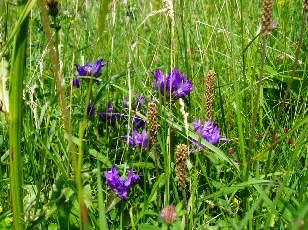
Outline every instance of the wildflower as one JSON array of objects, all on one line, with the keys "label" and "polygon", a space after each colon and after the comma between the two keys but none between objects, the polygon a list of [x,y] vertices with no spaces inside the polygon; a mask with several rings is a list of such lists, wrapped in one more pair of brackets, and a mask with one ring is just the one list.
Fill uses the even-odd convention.
[{"label": "wildflower", "polygon": [[77,78],[79,77],[75,77],[72,81],[72,85],[77,88],[80,88],[80,80]]},{"label": "wildflower", "polygon": [[[213,122],[214,121],[209,120],[205,123],[200,121],[201,120],[195,120],[193,123],[195,132],[199,135],[205,140],[209,142],[214,145],[215,145],[220,141],[227,141],[230,139],[225,138],[220,136],[220,129],[218,125]],[[198,141],[194,139],[193,142],[196,149],[198,148]],[[202,144],[199,146],[202,148],[205,146]]]},{"label": "wildflower", "polygon": [[[136,111],[140,110],[143,105],[144,105],[145,101],[145,96],[143,96],[138,93],[136,93],[136,98],[132,106],[132,109]],[[129,100],[127,96],[125,96],[123,97],[124,101],[122,104],[122,107],[126,109],[130,108],[129,107],[128,102]]]},{"label": "wildflower", "polygon": [[133,120],[133,125],[134,129],[137,129],[144,126],[146,122],[142,118],[137,115],[134,115]]},{"label": "wildflower", "polygon": [[0,204],[0,215],[3,211],[3,208]]},{"label": "wildflower", "polygon": [[162,210],[160,214],[160,215],[163,221],[167,224],[171,224],[175,222],[177,218],[177,216],[176,209],[174,205],[169,205],[171,206],[168,206],[162,209]]},{"label": "wildflower", "polygon": [[140,110],[140,109],[143,105],[145,102],[145,96],[143,96],[138,93],[136,93],[136,99],[134,103],[132,109],[138,111],[136,110]]},{"label": "wildflower", "polygon": [[206,77],[206,93],[205,97],[206,101],[205,106],[206,104],[206,118],[211,120],[213,116],[213,108],[215,93],[215,88],[214,90],[215,82],[215,73],[213,70],[209,70],[209,71]]},{"label": "wildflower", "polygon": [[114,109],[113,105],[110,102],[108,105],[107,111],[103,112],[101,112],[99,113],[99,117],[101,121],[108,121],[110,123],[114,123],[114,122],[116,119],[124,116],[124,114],[116,112]]},{"label": "wildflower", "polygon": [[272,26],[272,21],[273,7],[274,1],[272,0],[265,0],[263,1],[262,10],[262,15],[261,22],[262,20],[261,30],[263,34],[264,38],[267,38],[269,34],[269,32]]},{"label": "wildflower", "polygon": [[154,74],[155,80],[154,88],[156,90],[160,89],[162,95],[165,95],[165,91],[166,91],[166,95],[169,96],[176,98],[182,98],[189,94],[193,89],[193,85],[191,81],[192,80],[186,79],[186,78],[185,74],[181,75],[177,68],[174,68],[171,73],[167,74],[166,78],[161,70],[157,70]]},{"label": "wildflower", "polygon": [[188,154],[188,149],[187,145],[183,144],[179,144],[178,146],[177,144],[176,155],[176,162],[177,174],[179,181],[179,187],[181,191],[183,191],[185,186],[186,172],[186,162]]},{"label": "wildflower", "polygon": [[122,138],[126,141],[134,148],[137,146],[141,147],[145,149],[149,148],[148,147],[148,135],[146,130],[144,128],[141,133],[137,133],[139,132],[135,129],[133,129],[132,136],[129,136],[127,135]]},{"label": "wildflower", "polygon": [[106,63],[102,57],[95,62],[90,62],[83,66],[78,65],[80,64],[75,64],[77,70],[80,76],[90,76],[99,77],[101,74],[102,68],[107,65],[107,61]]},{"label": "wildflower", "polygon": [[93,104],[89,104],[87,108],[87,113],[88,117],[93,118],[95,112],[95,108]]},{"label": "wildflower", "polygon": [[158,108],[157,104],[153,101],[148,104],[148,109],[147,116],[149,123],[151,139],[151,142],[152,146],[155,146],[157,142],[157,138],[158,126]]},{"label": "wildflower", "polygon": [[127,199],[128,197],[128,192],[129,188],[133,186],[140,178],[140,176],[135,174],[133,168],[130,171],[127,178],[122,177],[119,175],[119,171],[117,170],[115,166],[114,165],[110,171],[105,171],[104,175],[109,186],[116,191],[117,195],[122,199]]}]

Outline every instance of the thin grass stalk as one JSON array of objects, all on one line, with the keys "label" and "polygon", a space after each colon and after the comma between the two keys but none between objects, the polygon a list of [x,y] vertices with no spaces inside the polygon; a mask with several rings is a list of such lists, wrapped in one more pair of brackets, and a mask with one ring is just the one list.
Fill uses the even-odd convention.
[{"label": "thin grass stalk", "polygon": [[[251,155],[254,153],[256,129],[257,113],[259,106],[261,91],[262,87],[262,83],[264,76],[264,69],[266,58],[266,52],[267,44],[269,36],[269,29],[270,23],[272,19],[272,14],[273,0],[264,0],[263,2],[262,17],[262,26],[261,30],[262,30],[263,45],[261,50],[261,54],[260,61],[261,59],[259,77],[257,78],[256,87],[256,94],[254,100],[252,113],[251,120],[252,125],[251,126],[250,139],[249,148],[250,146]],[[250,164],[248,164],[246,174],[246,180],[248,179],[250,167]]]},{"label": "thin grass stalk", "polygon": [[84,153],[84,136],[88,121],[88,116],[87,109],[90,102],[90,99],[92,94],[93,76],[91,76],[89,81],[87,94],[85,102],[85,109],[83,115],[83,119],[81,122],[79,126],[79,144],[78,146],[79,150],[77,167],[76,176],[76,180],[78,196],[80,208],[80,229],[87,229],[88,224],[87,209],[83,200],[83,194],[82,173],[83,157]]},{"label": "thin grass stalk", "polygon": [[[170,45],[170,73],[174,67],[175,59],[175,53],[174,55],[175,47],[175,28],[174,30],[175,24],[174,11],[173,4],[172,0],[164,0],[164,6],[165,6],[168,19],[167,23],[170,30],[170,35],[169,39]],[[173,149],[172,144],[172,131],[170,126],[168,127],[167,142],[167,148],[165,154],[165,162],[166,183],[165,192],[165,205],[169,205],[170,195],[170,185],[171,165],[171,153]],[[172,110],[172,97],[170,97],[169,100],[169,106],[171,112]],[[171,96],[171,85],[170,83],[170,88],[165,90],[169,90]]]},{"label": "thin grass stalk", "polygon": [[[26,65],[27,40],[28,26],[28,15],[25,20],[22,22],[18,31],[15,35],[13,51],[11,64],[10,81],[9,108],[9,144],[10,166],[10,184],[11,200],[13,212],[13,228],[19,230],[24,229],[23,216],[23,194],[22,187],[23,181],[21,145],[22,127],[22,112],[23,80],[25,75]],[[26,1],[24,1],[19,5],[20,11],[25,5]]]},{"label": "thin grass stalk", "polygon": [[[242,106],[242,102],[241,91],[239,81],[236,80],[234,86],[234,91],[236,106],[236,119],[239,136],[239,143],[241,159],[242,171],[242,177],[244,178],[246,174],[247,166],[245,147],[244,135],[243,128],[242,111],[241,110]],[[244,27],[243,10],[244,12],[243,5],[243,1],[241,0],[240,2],[240,6],[241,22],[240,20],[241,26],[241,35],[242,49],[243,51],[245,46],[244,31]],[[245,78],[245,74],[246,65],[245,56],[243,56],[242,63],[242,78]],[[231,17],[231,21],[234,21],[234,15],[230,13]],[[235,65],[233,61],[232,64],[232,69],[233,69]],[[232,48],[232,53],[234,49],[233,45],[232,44],[231,50]],[[230,38],[233,40],[233,37]]]},{"label": "thin grass stalk", "polygon": [[291,77],[288,81],[287,89],[286,90],[280,107],[277,115],[277,119],[278,123],[280,121],[280,117],[285,107],[286,101],[287,99],[292,86],[293,80],[294,82],[295,72],[296,72],[299,61],[300,56],[300,52],[303,45],[304,37],[307,23],[308,13],[308,1],[306,0],[305,0],[303,10],[303,18],[301,24],[301,29],[300,34],[298,40],[298,45],[296,50],[294,62],[292,68]]},{"label": "thin grass stalk", "polygon": [[60,71],[59,57],[58,57],[55,45],[55,41],[52,35],[45,1],[43,0],[38,0],[43,28],[47,39],[53,71],[55,75],[55,78],[57,90],[59,96],[59,100],[62,112],[62,117],[65,130],[67,134],[68,146],[69,151],[68,152],[69,159],[72,161],[72,171],[76,171],[77,166],[77,162],[75,146],[72,141],[72,131],[70,113],[65,101],[65,92],[63,82]]},{"label": "thin grass stalk", "polygon": [[97,177],[98,195],[98,205],[99,215],[99,219],[98,221],[100,230],[108,230],[108,228],[105,211],[104,196],[102,186],[101,175],[101,171],[100,160],[97,160]]}]

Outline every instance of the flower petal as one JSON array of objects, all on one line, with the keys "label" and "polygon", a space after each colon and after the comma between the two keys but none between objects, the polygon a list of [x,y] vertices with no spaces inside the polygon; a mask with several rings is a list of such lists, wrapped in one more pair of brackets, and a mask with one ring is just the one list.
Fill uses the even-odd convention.
[{"label": "flower petal", "polygon": [[191,81],[190,80],[186,80],[183,84],[183,85],[178,88],[175,92],[174,95],[176,98],[180,98],[184,97],[190,93],[193,89],[193,85]]}]

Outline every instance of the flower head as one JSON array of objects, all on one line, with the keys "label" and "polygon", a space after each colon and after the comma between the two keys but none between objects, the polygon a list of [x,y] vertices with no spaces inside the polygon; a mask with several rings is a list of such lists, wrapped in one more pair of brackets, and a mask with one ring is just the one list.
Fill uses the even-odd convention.
[{"label": "flower head", "polygon": [[140,134],[135,128],[132,133],[132,136],[129,136],[127,135],[122,138],[126,141],[134,148],[137,146],[141,147],[145,149],[149,148],[148,147],[148,140],[149,138],[146,130],[144,129]]},{"label": "flower head", "polygon": [[87,108],[87,113],[88,117],[93,118],[95,112],[95,108],[93,104],[89,104]]},{"label": "flower head", "polygon": [[162,210],[160,214],[161,217],[163,221],[167,224],[171,224],[175,222],[177,218],[177,216],[176,209],[174,205],[170,205],[162,209]]},{"label": "flower head", "polygon": [[135,174],[133,168],[130,171],[127,178],[121,177],[118,170],[117,170],[115,166],[114,165],[110,171],[105,171],[104,175],[109,186],[116,191],[117,195],[122,199],[127,199],[128,197],[128,192],[129,188],[133,186],[140,178],[140,176]]},{"label": "flower head", "polygon": [[72,85],[77,88],[80,88],[80,80],[77,78],[79,77],[75,77],[72,81]]},{"label": "flower head", "polygon": [[83,66],[78,65],[80,64],[75,64],[77,70],[80,76],[90,76],[99,77],[101,74],[102,68],[107,65],[107,61],[106,63],[102,57],[95,62],[90,62]]},{"label": "flower head", "polygon": [[99,113],[99,117],[101,121],[106,121],[112,124],[117,118],[120,118],[125,116],[126,115],[115,111],[113,105],[110,103],[109,103],[107,108],[108,109],[103,112],[103,111]]},{"label": "flower head", "polygon": [[159,89],[162,95],[165,95],[170,96],[176,98],[182,98],[189,94],[193,89],[193,84],[191,80],[187,79],[186,78],[185,74],[181,74],[178,70],[177,68],[174,68],[171,73],[167,74],[167,76],[165,76],[161,70],[157,70],[154,74],[155,80],[154,86],[155,90]]},{"label": "flower head", "polygon": [[145,96],[143,96],[138,93],[136,93],[136,99],[134,103],[132,108],[134,109],[132,110],[140,110],[140,108],[144,105],[145,101]]},{"label": "flower head", "polygon": [[137,115],[134,115],[133,120],[133,125],[134,129],[137,129],[144,126],[146,122],[146,121],[142,119],[142,118]]},{"label": "flower head", "polygon": [[[195,132],[205,140],[209,142],[214,145],[215,145],[220,141],[228,141],[228,139],[220,136],[220,129],[218,125],[213,122],[214,121],[209,120],[205,123],[199,120],[195,120],[193,123]],[[193,141],[195,148],[198,148],[198,141],[194,139],[193,140]],[[202,148],[205,146],[202,144],[200,144],[200,147]]]}]

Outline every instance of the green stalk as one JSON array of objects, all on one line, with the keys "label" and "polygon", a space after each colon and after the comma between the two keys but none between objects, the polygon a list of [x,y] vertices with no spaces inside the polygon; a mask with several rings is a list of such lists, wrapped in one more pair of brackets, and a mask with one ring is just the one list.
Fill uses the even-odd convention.
[{"label": "green stalk", "polygon": [[68,155],[72,163],[72,170],[76,172],[76,153],[75,146],[72,141],[72,131],[70,114],[65,100],[65,91],[62,77],[60,71],[59,57],[58,57],[55,39],[53,38],[50,26],[48,14],[46,7],[46,3],[45,0],[38,0],[43,28],[45,33],[50,54],[50,57],[54,74],[55,74],[55,78],[59,99],[60,104],[62,112],[63,120],[64,127],[67,134],[68,148]]},{"label": "green stalk", "polygon": [[[10,81],[9,108],[9,140],[10,162],[10,187],[13,215],[14,216],[13,223],[14,229],[24,229],[23,218],[23,202],[22,179],[23,175],[22,170],[21,138],[22,130],[22,106],[23,84],[23,79],[25,74],[26,64],[27,41],[28,23],[28,15],[21,24],[19,29],[15,35],[14,41],[14,45],[11,64]],[[20,4],[20,10],[24,7],[26,2],[25,1]]]},{"label": "green stalk", "polygon": [[84,215],[83,209],[85,209],[86,208],[83,201],[83,197],[82,190],[83,190],[81,174],[82,168],[84,149],[84,140],[83,142],[84,135],[87,125],[88,120],[87,115],[87,107],[89,104],[91,95],[92,93],[93,77],[92,75],[89,82],[87,94],[85,102],[85,108],[83,116],[83,119],[79,126],[79,146],[78,144],[79,150],[78,161],[77,165],[76,180],[78,196],[80,208],[80,220],[81,226],[80,224],[80,229],[85,229],[87,228],[86,217],[82,215]]},{"label": "green stalk", "polygon": [[105,209],[103,193],[102,187],[101,174],[100,164],[100,160],[97,160],[97,174],[98,192],[98,200],[99,218],[99,222],[98,220],[100,230],[108,230],[108,227],[106,218]]}]

